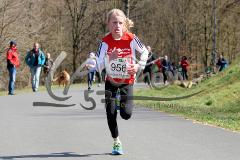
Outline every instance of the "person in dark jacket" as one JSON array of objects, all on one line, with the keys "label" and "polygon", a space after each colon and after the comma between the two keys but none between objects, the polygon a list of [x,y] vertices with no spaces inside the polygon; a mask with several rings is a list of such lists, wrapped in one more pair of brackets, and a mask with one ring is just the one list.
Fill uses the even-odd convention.
[{"label": "person in dark jacket", "polygon": [[143,71],[144,77],[144,82],[146,83],[151,87],[152,74],[153,66],[154,63],[156,59],[157,59],[155,54],[151,51],[151,48],[152,47],[148,46],[146,47],[149,52],[148,59],[145,67]]},{"label": "person in dark jacket", "polygon": [[35,93],[38,89],[39,85],[39,81],[40,77],[41,69],[45,62],[45,57],[44,52],[38,47],[40,47],[39,43],[34,43],[33,49],[27,52],[25,59],[26,64],[30,67],[31,75],[31,80],[33,93],[34,91]]},{"label": "person in dark jacket", "polygon": [[7,68],[9,73],[9,77],[8,94],[10,95],[14,95],[15,84],[16,76],[16,68],[19,67],[20,64],[18,56],[19,55],[16,45],[17,47],[17,45],[16,41],[11,41],[10,44],[9,49],[8,49],[6,54],[7,56]]},{"label": "person in dark jacket", "polygon": [[171,64],[169,60],[168,61],[168,57],[169,56],[165,55],[161,63],[163,76],[164,80],[163,78],[164,82],[164,83],[166,86],[168,82],[167,81],[168,70],[169,71],[171,71]]},{"label": "person in dark jacket", "polygon": [[219,73],[220,72],[226,68],[227,66],[227,62],[225,58],[224,59],[223,55],[220,55],[217,63],[218,69]]}]

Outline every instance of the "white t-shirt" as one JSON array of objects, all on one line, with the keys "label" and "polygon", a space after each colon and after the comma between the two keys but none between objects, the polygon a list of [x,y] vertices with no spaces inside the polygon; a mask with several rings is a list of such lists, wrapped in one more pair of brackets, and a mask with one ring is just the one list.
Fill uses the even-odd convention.
[{"label": "white t-shirt", "polygon": [[88,70],[91,72],[95,71],[96,69],[96,59],[94,58],[88,58],[86,64],[89,64],[91,66],[88,66]]}]

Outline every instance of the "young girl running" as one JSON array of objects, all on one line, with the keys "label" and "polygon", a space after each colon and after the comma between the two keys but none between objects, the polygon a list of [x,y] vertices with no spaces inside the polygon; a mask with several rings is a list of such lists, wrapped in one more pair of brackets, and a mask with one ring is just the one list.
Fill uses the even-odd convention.
[{"label": "young girl running", "polygon": [[[134,77],[138,69],[144,69],[148,56],[148,51],[145,47],[135,35],[129,32],[129,28],[133,27],[133,22],[127,18],[122,10],[116,9],[112,9],[107,15],[107,26],[110,32],[103,38],[98,50],[97,57],[97,68],[100,74],[102,70],[105,67],[107,74],[105,85],[106,112],[108,124],[111,134],[113,138],[113,144],[112,155],[119,155],[123,154],[122,145],[119,136],[118,128],[117,123],[117,111],[115,101],[116,94],[120,91],[121,96],[120,101],[120,114],[123,119],[127,120],[131,117],[133,108],[133,102],[131,98],[133,94],[133,89]],[[136,62],[136,58],[135,49],[141,54],[140,61]]]}]

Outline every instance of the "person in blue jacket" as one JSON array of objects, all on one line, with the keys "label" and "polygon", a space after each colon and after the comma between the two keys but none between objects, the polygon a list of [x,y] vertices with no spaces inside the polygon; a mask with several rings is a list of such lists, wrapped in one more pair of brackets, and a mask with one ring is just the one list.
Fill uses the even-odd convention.
[{"label": "person in blue jacket", "polygon": [[45,57],[44,52],[38,47],[40,47],[39,43],[34,43],[33,48],[32,50],[28,51],[26,56],[25,59],[26,64],[30,67],[31,77],[32,88],[33,92],[36,92],[38,90],[40,77],[41,71],[42,66],[43,66],[45,61]]}]

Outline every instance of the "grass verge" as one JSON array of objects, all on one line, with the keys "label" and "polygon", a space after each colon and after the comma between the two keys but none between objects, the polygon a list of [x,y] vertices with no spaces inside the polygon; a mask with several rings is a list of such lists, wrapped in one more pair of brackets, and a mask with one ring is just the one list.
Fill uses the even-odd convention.
[{"label": "grass verge", "polygon": [[213,77],[206,80],[200,84],[190,89],[186,89],[175,85],[169,86],[160,90],[148,89],[139,89],[135,91],[135,96],[142,96],[165,97],[177,97],[186,95],[200,91],[204,91],[199,94],[189,98],[179,100],[167,101],[143,101],[139,100],[134,102],[138,105],[144,106],[158,110],[182,116],[186,118],[196,120],[200,122],[209,124],[232,130],[233,131],[240,131],[240,75],[239,66],[235,65],[234,67],[229,68],[223,72],[218,74]]}]

